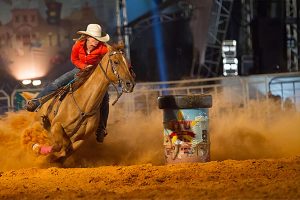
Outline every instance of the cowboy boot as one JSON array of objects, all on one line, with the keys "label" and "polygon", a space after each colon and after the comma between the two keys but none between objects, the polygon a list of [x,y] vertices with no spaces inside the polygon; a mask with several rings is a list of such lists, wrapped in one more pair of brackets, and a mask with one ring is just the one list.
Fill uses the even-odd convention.
[{"label": "cowboy boot", "polygon": [[101,127],[97,128],[96,134],[96,138],[97,142],[102,143],[103,143],[104,139],[104,137],[108,134],[106,129],[104,128],[99,128]]},{"label": "cowboy boot", "polygon": [[96,138],[97,142],[102,143],[103,143],[104,139],[104,138],[107,134],[107,130],[106,129],[107,123],[109,112],[109,97],[108,93],[106,93],[101,104],[100,109],[100,115],[101,117],[99,122],[98,127],[96,131]]},{"label": "cowboy boot", "polygon": [[28,101],[27,102],[24,108],[28,111],[30,112],[34,112],[40,105],[40,104],[39,100],[36,99],[32,99]]}]

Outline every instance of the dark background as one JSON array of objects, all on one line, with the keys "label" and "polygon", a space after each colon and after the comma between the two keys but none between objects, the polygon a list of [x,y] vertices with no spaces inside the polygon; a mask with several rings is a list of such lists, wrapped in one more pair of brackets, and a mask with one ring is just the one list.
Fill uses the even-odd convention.
[{"label": "dark background", "polygon": [[[285,5],[283,0],[254,0],[254,17],[251,23],[252,42],[254,63],[249,68],[241,70],[241,65],[239,68],[240,75],[287,72],[286,61],[286,54]],[[190,21],[191,17],[183,17],[176,20],[160,24],[162,30],[161,34],[164,49],[161,51],[164,53],[168,80],[176,80],[194,78],[190,76],[190,72],[193,58],[193,53],[195,42],[198,38],[192,35],[190,25]],[[143,82],[160,81],[158,65],[157,50],[155,43],[153,25],[141,31],[132,30],[130,37],[131,62],[137,75],[137,82]],[[238,47],[238,60],[243,54],[240,45],[241,32],[240,30],[243,25],[241,21],[241,0],[234,0],[234,2],[226,38],[237,40]],[[60,63],[52,63],[53,66],[45,79],[49,81],[54,79],[63,73],[69,70],[73,67],[69,60],[69,50],[63,49],[64,62]],[[15,85],[14,78],[5,69],[6,63],[0,59],[0,67],[1,87],[5,88],[8,84],[11,89]],[[113,43],[117,40],[116,27],[114,28],[107,28],[111,33]],[[159,6],[168,3],[162,10],[172,6],[171,1],[160,1],[154,1]],[[133,20],[142,20],[144,16],[148,18],[152,11],[145,11],[145,13]],[[222,71],[219,71],[215,76],[222,76]],[[51,26],[61,26],[55,23]],[[43,14],[47,17],[47,13]],[[201,65],[198,61],[197,65]]]}]

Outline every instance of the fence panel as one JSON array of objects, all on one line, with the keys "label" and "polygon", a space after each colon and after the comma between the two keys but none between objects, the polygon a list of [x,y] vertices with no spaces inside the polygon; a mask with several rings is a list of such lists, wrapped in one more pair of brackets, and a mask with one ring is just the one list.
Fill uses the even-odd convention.
[{"label": "fence panel", "polygon": [[[158,96],[167,94],[174,95],[199,94],[211,94],[213,97],[213,105],[218,105],[218,109],[221,110],[238,107],[247,107],[250,101],[257,101],[270,98],[270,92],[273,95],[278,95],[278,89],[280,92],[280,97],[283,101],[288,98],[292,99],[299,112],[300,109],[300,81],[298,82],[294,80],[290,81],[289,85],[284,84],[277,82],[281,86],[276,89],[273,88],[274,85],[270,82],[279,74],[273,74],[269,75],[263,75],[243,77],[236,76],[234,77],[223,77],[204,79],[198,79],[177,81],[144,83],[138,83],[135,88],[133,94],[126,94],[118,101],[122,102],[122,106],[128,108],[128,112],[135,111],[141,111],[148,115],[153,109],[157,109],[156,101]],[[114,89],[110,87],[109,92],[112,100],[116,95]],[[285,80],[291,76],[291,74],[279,75]],[[129,105],[131,106],[124,106]]]},{"label": "fence panel", "polygon": [[[282,101],[282,107],[284,107],[284,101],[288,99],[291,103],[295,105],[298,111],[300,111],[300,75],[296,73],[297,74],[286,73],[288,74],[280,74],[262,75],[243,77],[236,76],[234,77],[223,77],[175,81],[163,82],[139,83],[138,82],[132,94],[125,94],[119,99],[118,106],[124,108],[128,112],[133,112],[140,111],[148,115],[153,110],[157,110],[157,97],[163,95],[211,94],[213,97],[213,106],[217,105],[219,110],[221,110],[239,107],[247,107],[250,101],[255,101],[272,97],[272,95],[279,95]],[[5,101],[4,110],[8,110],[11,106],[15,110],[19,110],[23,108],[25,101],[21,94],[24,91],[33,93],[40,92],[43,88],[38,88],[34,89],[18,89],[14,90],[9,101],[9,98],[3,90],[0,100]],[[117,94],[112,87],[109,88],[110,98],[110,102],[113,102]],[[291,77],[295,77],[292,80]]]},{"label": "fence panel", "polygon": [[0,115],[2,115],[6,112],[10,111],[11,106],[10,103],[10,98],[8,94],[3,90],[0,90]]}]

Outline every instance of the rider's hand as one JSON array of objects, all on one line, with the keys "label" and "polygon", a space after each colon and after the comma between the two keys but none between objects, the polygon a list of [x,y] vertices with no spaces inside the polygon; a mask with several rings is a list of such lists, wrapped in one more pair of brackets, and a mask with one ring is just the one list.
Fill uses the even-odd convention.
[{"label": "rider's hand", "polygon": [[93,69],[94,66],[92,65],[88,65],[81,71],[91,71],[89,70]]}]

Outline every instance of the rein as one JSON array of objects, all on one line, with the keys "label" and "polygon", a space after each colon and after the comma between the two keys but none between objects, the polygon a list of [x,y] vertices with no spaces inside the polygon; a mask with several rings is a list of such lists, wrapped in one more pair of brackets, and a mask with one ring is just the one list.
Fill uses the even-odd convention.
[{"label": "rein", "polygon": [[[63,88],[65,88],[69,87],[69,92],[77,109],[79,110],[80,114],[79,120],[76,125],[75,127],[70,134],[72,136],[78,131],[81,125],[85,120],[87,118],[92,116],[97,113],[98,110],[101,105],[101,103],[98,104],[96,108],[94,108],[89,112],[85,112],[81,109],[76,100],[73,94],[73,89],[71,84],[68,84],[68,85]],[[122,81],[116,69],[116,67],[112,61],[110,57],[111,56],[119,53],[122,54],[122,52],[118,51],[113,51],[113,52],[109,54],[109,59],[107,63],[106,70],[106,72],[104,69],[100,61],[99,64],[100,68],[109,82],[109,84],[112,84],[117,92],[117,99],[111,104],[113,105],[116,103],[123,93],[123,90],[119,91],[115,83],[108,77],[107,72],[110,63],[113,72],[116,77],[117,77],[119,85],[123,82]],[[60,98],[59,93],[57,94],[59,95],[54,94],[56,96],[51,103],[47,110],[47,111],[46,115],[42,116],[42,120],[45,128],[51,126],[48,116],[50,113],[56,101]],[[53,96],[53,94],[47,96],[48,98]],[[59,106],[58,104],[57,111]]]},{"label": "rein", "polygon": [[76,106],[80,113],[80,118],[75,127],[70,134],[72,136],[78,131],[81,125],[85,120],[87,118],[92,116],[98,112],[96,111],[98,111],[101,104],[101,103],[94,109],[91,110],[93,111],[87,112],[82,111],[82,110],[79,106],[73,94],[72,87],[70,84],[70,91],[69,91],[71,94],[73,100]]},{"label": "rein", "polygon": [[[70,84],[70,91],[73,100],[76,106],[80,113],[80,118],[76,126],[72,131],[70,135],[73,136],[79,129],[81,125],[84,121],[87,118],[92,116],[97,113],[101,104],[101,103],[95,108],[91,111],[89,112],[84,112],[79,106],[73,94],[72,87]],[[122,90],[120,94],[115,83],[108,77],[107,73],[103,68],[101,64],[101,62],[99,62],[99,65],[106,78],[109,82],[111,84],[112,84],[117,92],[117,99],[111,104],[113,105],[116,103],[123,93],[123,91]],[[109,63],[110,63],[114,74],[117,78],[118,79],[118,83],[121,84],[121,80],[119,75],[117,71],[115,66],[110,58],[110,56],[114,55],[121,52],[114,51],[113,53],[109,54],[109,59],[107,63],[106,70],[107,71]]]},{"label": "rein", "polygon": [[100,68],[104,74],[106,78],[109,82],[111,84],[112,84],[117,93],[117,97],[112,104],[112,105],[116,105],[115,104],[119,99],[123,93],[123,91],[122,89],[120,93],[115,83],[108,77],[107,73],[108,65],[110,64],[112,68],[114,74],[117,78],[118,80],[118,84],[121,85],[121,80],[119,75],[117,71],[115,66],[110,58],[110,56],[120,53],[118,54],[122,54],[122,52],[118,51],[113,51],[113,52],[109,54],[109,59],[107,63],[106,70],[106,72],[104,69],[100,61],[99,65],[100,67]]}]

